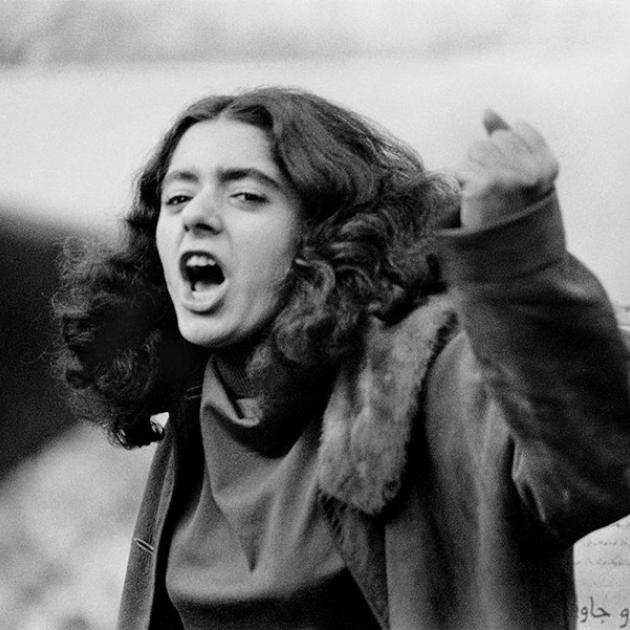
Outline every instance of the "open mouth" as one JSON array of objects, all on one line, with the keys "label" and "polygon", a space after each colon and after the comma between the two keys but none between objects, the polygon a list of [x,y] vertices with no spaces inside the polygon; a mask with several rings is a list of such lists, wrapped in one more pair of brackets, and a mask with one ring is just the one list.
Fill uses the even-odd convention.
[{"label": "open mouth", "polygon": [[192,253],[183,257],[181,263],[181,269],[183,277],[190,285],[192,292],[199,292],[208,291],[219,286],[225,281],[225,277],[220,265],[214,258],[207,254],[203,253]]}]

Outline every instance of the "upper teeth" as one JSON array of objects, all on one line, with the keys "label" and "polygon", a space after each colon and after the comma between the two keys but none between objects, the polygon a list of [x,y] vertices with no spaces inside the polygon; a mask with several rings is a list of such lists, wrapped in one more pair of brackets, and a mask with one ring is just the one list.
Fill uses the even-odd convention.
[{"label": "upper teeth", "polygon": [[188,258],[185,262],[186,266],[213,266],[217,264],[215,260],[209,256],[204,254],[194,254]]}]

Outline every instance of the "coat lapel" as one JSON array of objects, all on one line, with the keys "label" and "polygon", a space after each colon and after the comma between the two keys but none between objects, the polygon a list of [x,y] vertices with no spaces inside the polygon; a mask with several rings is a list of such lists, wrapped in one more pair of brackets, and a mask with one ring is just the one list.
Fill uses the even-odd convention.
[{"label": "coat lapel", "polygon": [[318,464],[319,487],[327,494],[372,515],[380,513],[397,495],[400,489],[413,422],[417,414],[426,373],[434,357],[456,327],[454,310],[447,297],[439,296],[431,299],[395,325],[385,326],[380,320],[372,319],[363,351],[355,363],[343,365],[325,412]]}]

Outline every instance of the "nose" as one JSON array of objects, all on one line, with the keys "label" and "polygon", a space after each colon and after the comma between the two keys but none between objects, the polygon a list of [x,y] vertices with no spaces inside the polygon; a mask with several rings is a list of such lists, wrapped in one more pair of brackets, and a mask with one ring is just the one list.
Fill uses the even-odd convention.
[{"label": "nose", "polygon": [[213,198],[211,191],[202,191],[197,194],[186,204],[181,213],[181,218],[184,230],[188,232],[192,231],[218,233],[222,231],[224,227],[223,220],[216,202]]}]

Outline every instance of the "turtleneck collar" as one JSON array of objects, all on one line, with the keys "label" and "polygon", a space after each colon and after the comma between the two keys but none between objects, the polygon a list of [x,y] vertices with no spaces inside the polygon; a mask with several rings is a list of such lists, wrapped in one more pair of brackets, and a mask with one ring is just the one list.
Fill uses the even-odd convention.
[{"label": "turtleneck collar", "polygon": [[255,395],[253,384],[247,372],[247,365],[255,347],[251,344],[240,346],[235,346],[217,351],[212,354],[218,375],[230,396],[236,399],[242,399],[253,398]]}]

